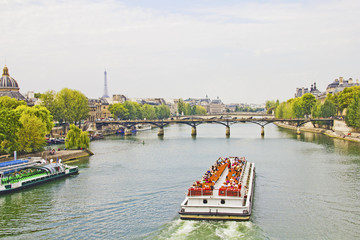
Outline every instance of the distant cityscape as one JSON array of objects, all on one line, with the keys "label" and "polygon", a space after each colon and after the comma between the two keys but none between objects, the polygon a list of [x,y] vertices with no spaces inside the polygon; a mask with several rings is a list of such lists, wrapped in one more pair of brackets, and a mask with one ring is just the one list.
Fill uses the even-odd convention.
[{"label": "distant cityscape", "polygon": [[[122,94],[114,94],[109,97],[107,86],[107,73],[105,70],[104,75],[104,91],[102,97],[95,99],[88,98],[90,111],[88,121],[94,121],[98,119],[106,119],[110,117],[109,105],[116,103],[123,103],[126,101],[131,101],[136,102],[142,105],[147,104],[155,106],[164,104],[170,108],[171,115],[179,115],[177,106],[179,99],[149,98],[136,98],[128,97]],[[212,99],[207,95],[203,98],[191,98],[183,99],[184,103],[188,103],[191,106],[201,106],[205,108],[208,114],[218,114],[235,112],[240,111],[265,111],[265,104],[233,103],[225,104],[218,95],[215,99]],[[9,71],[7,66],[4,66],[0,84],[0,96],[8,96],[20,100],[24,100],[30,105],[35,105],[39,104],[39,100],[35,95],[34,91],[30,91],[25,94],[19,92],[20,88],[18,82],[10,76]],[[327,94],[341,92],[345,87],[359,86],[359,80],[353,81],[352,77],[347,80],[340,76],[328,85],[325,91],[320,91],[317,87],[315,82],[308,88],[304,87],[296,88],[295,94],[295,98],[303,96],[306,93],[310,93],[320,100],[325,99]]]},{"label": "distant cityscape", "polygon": [[359,81],[358,79],[354,82],[352,78],[347,79],[346,81],[343,77],[339,77],[339,78],[334,80],[332,83],[328,84],[328,85],[325,91],[321,91],[317,89],[316,82],[312,83],[310,89],[304,87],[300,88],[296,88],[295,97],[295,98],[300,97],[302,97],[304,94],[309,93],[313,94],[318,100],[323,100],[326,98],[327,94],[334,94],[338,93],[342,91],[347,87],[359,86]]}]

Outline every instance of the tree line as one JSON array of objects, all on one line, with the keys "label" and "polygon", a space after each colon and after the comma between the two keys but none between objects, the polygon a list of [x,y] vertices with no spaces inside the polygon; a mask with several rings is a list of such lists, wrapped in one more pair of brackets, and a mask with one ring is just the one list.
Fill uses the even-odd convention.
[{"label": "tree line", "polygon": [[345,121],[348,126],[360,129],[360,86],[355,86],[353,87],[349,87],[338,93],[327,95],[325,101],[322,102],[316,99],[315,96],[310,93],[305,94],[299,98],[293,98],[281,103],[278,101],[267,101],[266,105],[267,112],[274,111],[277,118],[300,118],[309,117],[316,118],[345,117]]},{"label": "tree line", "polygon": [[136,102],[128,101],[123,102],[125,103],[115,103],[110,105],[108,109],[112,115],[114,119],[125,120],[148,119],[146,120],[160,119],[164,119],[170,117],[170,108],[166,105],[162,104],[162,105],[155,106],[147,104],[141,105]]},{"label": "tree line", "polygon": [[[77,123],[87,118],[89,113],[88,100],[85,95],[78,91],[65,88],[57,93],[54,91],[48,91],[42,94],[36,94],[40,101],[40,105],[29,107],[25,101],[21,101],[5,96],[0,98],[0,154],[5,154],[17,151],[20,153],[27,153],[41,151],[46,144],[46,137],[51,131],[54,125],[54,121],[61,123]],[[81,129],[76,129],[72,126],[70,137],[66,143],[67,147],[75,148],[88,146],[89,139],[86,133],[82,133]]]},{"label": "tree line", "polygon": [[27,153],[42,150],[45,144],[45,137],[51,130],[53,126],[53,117],[48,109],[39,105],[32,107],[27,106],[26,102],[17,100],[6,96],[0,97],[0,154],[11,153],[14,151],[18,151],[21,153]]},{"label": "tree line", "polygon": [[188,103],[186,103],[181,99],[179,99],[177,105],[177,109],[179,114],[182,115],[205,115],[207,114],[207,110],[204,107],[196,105],[192,106]]}]

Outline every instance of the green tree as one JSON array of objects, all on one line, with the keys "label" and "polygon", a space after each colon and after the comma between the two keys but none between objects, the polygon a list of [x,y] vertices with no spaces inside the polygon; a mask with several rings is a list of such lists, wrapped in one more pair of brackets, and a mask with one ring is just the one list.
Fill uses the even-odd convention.
[{"label": "green tree", "polygon": [[360,129],[360,93],[359,93],[355,95],[353,100],[350,104],[348,108],[347,113],[345,119],[345,121],[348,126]]},{"label": "green tree", "polygon": [[45,144],[45,136],[47,132],[47,128],[46,123],[42,121],[42,119],[38,117],[31,113],[24,111],[21,115],[19,120],[22,126],[20,128],[18,132],[18,141],[19,145],[18,149],[20,152],[24,152],[29,153],[35,151],[41,150]]},{"label": "green tree", "polygon": [[305,113],[304,110],[303,106],[302,105],[302,99],[300,98],[295,98],[297,99],[293,99],[293,101],[291,103],[292,108],[293,112],[292,116],[290,117],[299,118],[303,118]]},{"label": "green tree", "polygon": [[347,108],[354,98],[354,96],[360,92],[360,86],[353,86],[355,87],[350,87],[346,88],[342,91],[337,94],[338,101],[341,114],[342,114],[343,110]]},{"label": "green tree", "polygon": [[300,102],[300,106],[302,109],[304,115],[310,115],[313,107],[316,105],[316,99],[314,95],[310,93],[305,93],[301,98]]},{"label": "green tree", "polygon": [[155,108],[152,106],[148,104],[144,104],[142,107],[142,112],[143,118],[145,118],[149,120],[156,119],[156,115]]},{"label": "green tree", "polygon": [[19,101],[13,98],[11,98],[7,96],[2,96],[4,97],[0,97],[0,107],[1,109],[6,108],[11,109],[15,109],[19,106],[24,105],[26,105],[26,102],[24,101]]},{"label": "green tree", "polygon": [[319,102],[318,101],[314,107],[313,106],[312,112],[311,114],[313,118],[316,118],[321,117],[322,113],[322,110],[323,104],[322,104]]},{"label": "green tree", "polygon": [[185,108],[185,104],[183,100],[184,99],[179,99],[178,102],[177,106],[178,108],[178,114],[181,115],[186,115],[185,112],[186,111]]},{"label": "green tree", "polygon": [[200,106],[196,106],[196,115],[206,115],[207,113],[207,111],[204,107]]},{"label": "green tree", "polygon": [[61,110],[59,103],[58,105],[58,100],[56,97],[57,95],[55,91],[51,90],[50,91],[46,91],[46,92],[40,95],[40,105],[46,107],[50,112],[53,116],[54,120],[61,122],[65,121],[64,120],[62,114],[62,108]]},{"label": "green tree", "polygon": [[129,118],[129,113],[128,109],[126,109],[124,105],[120,103],[114,103],[116,104],[112,104],[109,106],[109,110],[112,114],[115,119],[117,119],[124,120]]},{"label": "green tree", "polygon": [[275,112],[276,107],[279,106],[279,100],[276,101],[272,100],[268,100],[269,101],[266,101],[265,105],[266,113],[268,114],[272,114],[270,113]]},{"label": "green tree", "polygon": [[84,132],[74,124],[70,124],[70,129],[67,134],[65,140],[65,147],[69,149],[78,148],[88,148],[90,143],[90,140],[87,132]]},{"label": "green tree", "polygon": [[27,114],[34,116],[35,116],[45,123],[46,129],[46,134],[50,133],[54,125],[53,122],[53,116],[51,115],[49,110],[45,107],[37,105],[33,107],[29,107],[24,105],[21,105],[16,108],[16,111],[20,113],[20,115]]},{"label": "green tree", "polygon": [[164,119],[169,117],[170,115],[170,111],[169,107],[163,104],[162,105],[156,106],[155,109],[156,115],[158,119]]},{"label": "green tree", "polygon": [[190,104],[186,103],[185,104],[185,110],[184,114],[187,115],[191,115],[191,108]]},{"label": "green tree", "polygon": [[321,111],[320,117],[322,117],[327,118],[332,117],[336,115],[336,108],[335,104],[331,101],[327,99],[326,99],[323,105],[321,105],[320,113]]},{"label": "green tree", "polygon": [[20,114],[13,109],[6,108],[1,106],[0,111],[0,153],[10,153],[18,149],[18,134],[17,134],[21,126],[21,124],[19,120],[20,116]]},{"label": "green tree", "polygon": [[80,92],[80,91],[68,89],[69,88],[65,88],[56,94],[56,103],[60,109],[59,121],[62,120],[65,122],[70,123],[75,123],[85,119],[88,117],[89,111],[88,100],[85,95]]},{"label": "green tree", "polygon": [[134,120],[138,119],[142,119],[142,110],[140,105],[136,102],[129,101],[125,101],[124,106],[128,111],[129,114],[128,119]]}]

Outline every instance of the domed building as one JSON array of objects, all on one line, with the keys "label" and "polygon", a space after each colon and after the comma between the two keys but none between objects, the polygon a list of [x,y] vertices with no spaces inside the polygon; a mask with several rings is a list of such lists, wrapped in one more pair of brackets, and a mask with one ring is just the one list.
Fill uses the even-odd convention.
[{"label": "domed building", "polygon": [[3,69],[3,73],[1,78],[0,79],[0,97],[5,96],[6,96],[17,99],[18,100],[22,100],[26,101],[25,97],[19,92],[19,86],[16,80],[9,75],[8,69],[6,65],[5,66]]}]

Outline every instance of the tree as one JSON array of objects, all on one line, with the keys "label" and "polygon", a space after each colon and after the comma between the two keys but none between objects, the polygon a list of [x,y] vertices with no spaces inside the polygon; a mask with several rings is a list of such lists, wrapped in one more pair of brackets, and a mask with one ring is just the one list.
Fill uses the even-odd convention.
[{"label": "tree", "polygon": [[319,102],[317,102],[315,106],[313,108],[311,114],[312,117],[315,118],[321,117],[322,113],[321,107],[322,109],[323,104],[322,104]]},{"label": "tree", "polygon": [[339,103],[338,94],[328,94],[326,98],[326,100],[331,101],[334,105],[336,108],[336,114],[342,113],[341,112],[341,111]]},{"label": "tree", "polygon": [[128,119],[133,120],[138,119],[142,119],[141,107],[138,103],[130,101],[125,101],[124,106],[128,111],[129,114]]},{"label": "tree", "polygon": [[20,116],[20,114],[14,110],[12,109],[0,107],[0,153],[9,153],[14,151],[18,149],[18,134],[17,134],[21,126],[21,124],[19,120]]},{"label": "tree", "polygon": [[170,115],[170,111],[169,107],[163,104],[162,105],[156,106],[155,109],[156,115],[158,119],[164,119],[169,117]]},{"label": "tree", "polygon": [[37,105],[33,107],[29,107],[24,105],[21,105],[16,108],[16,111],[20,113],[20,115],[27,114],[34,116],[35,116],[40,119],[41,119],[42,122],[45,123],[46,129],[46,134],[50,133],[54,125],[53,122],[53,116],[51,115],[49,110],[45,107]]},{"label": "tree", "polygon": [[300,98],[297,98],[293,99],[293,100],[291,104],[292,106],[293,113],[291,117],[298,118],[303,118],[305,113],[304,110],[303,106],[302,105],[302,99]]},{"label": "tree", "polygon": [[200,106],[196,106],[196,115],[206,115],[207,113],[207,111],[204,107]]},{"label": "tree", "polygon": [[1,109],[5,108],[12,109],[18,108],[17,107],[22,105],[26,105],[26,102],[24,101],[19,101],[13,98],[11,98],[7,96],[2,96],[4,97],[0,97],[0,107]]},{"label": "tree", "polygon": [[185,110],[184,114],[187,115],[191,115],[191,108],[190,104],[186,103],[185,104]]},{"label": "tree", "polygon": [[88,117],[89,109],[88,104],[88,100],[85,95],[80,92],[80,91],[68,89],[69,88],[65,88],[57,93],[55,102],[59,108],[59,121],[62,120],[68,123],[75,123],[85,119]]},{"label": "tree", "polygon": [[337,94],[339,105],[339,107],[342,114],[343,110],[347,108],[354,98],[354,96],[360,92],[360,86],[355,86],[353,87],[348,87],[346,88],[342,91]]},{"label": "tree", "polygon": [[47,128],[46,123],[42,121],[42,119],[30,113],[24,112],[21,115],[20,119],[19,119],[22,125],[18,132],[18,140],[19,146],[18,151],[25,152],[29,153],[34,151],[41,150],[45,144],[45,136],[47,132]]},{"label": "tree", "polygon": [[185,109],[185,104],[183,100],[181,99],[179,99],[178,102],[177,107],[178,105],[178,114],[180,115],[184,115],[186,110]]},{"label": "tree", "polygon": [[316,105],[316,99],[314,95],[310,93],[305,93],[301,98],[300,102],[300,106],[302,109],[304,115],[310,115],[313,107]]},{"label": "tree", "polygon": [[321,105],[320,110],[320,117],[322,117],[327,118],[332,117],[336,115],[336,108],[335,104],[331,101],[327,99],[326,99],[323,105]]},{"label": "tree", "polygon": [[70,124],[70,129],[67,134],[65,140],[65,147],[69,149],[76,148],[88,148],[90,143],[90,140],[87,132],[84,132],[74,124]]},{"label": "tree", "polygon": [[120,103],[114,103],[116,104],[112,104],[109,106],[109,110],[112,114],[115,119],[118,119],[123,120],[128,119],[129,115],[129,113],[128,109],[126,109],[124,105]]},{"label": "tree", "polygon": [[265,105],[266,113],[268,114],[272,114],[270,113],[274,112],[277,107],[278,105],[279,107],[279,100],[276,101],[272,100],[273,101],[267,100],[269,101],[266,101]]},{"label": "tree", "polygon": [[350,104],[348,108],[347,113],[345,119],[346,124],[349,126],[359,129],[360,127],[360,93],[359,93],[355,95],[353,100]]},{"label": "tree", "polygon": [[151,119],[156,119],[156,115],[155,108],[152,106],[148,104],[144,104],[142,107],[142,114],[144,119],[153,120]]},{"label": "tree", "polygon": [[40,95],[40,104],[48,109],[53,116],[54,120],[61,122],[64,120],[62,114],[61,116],[62,111],[58,102],[58,100],[56,97],[57,95],[55,91],[51,90],[50,91],[46,91],[46,92]]}]

